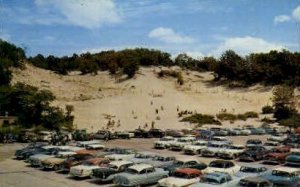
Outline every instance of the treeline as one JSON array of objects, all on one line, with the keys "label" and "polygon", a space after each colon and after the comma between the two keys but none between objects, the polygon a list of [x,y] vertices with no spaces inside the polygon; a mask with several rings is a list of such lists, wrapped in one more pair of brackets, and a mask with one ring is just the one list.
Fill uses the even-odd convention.
[{"label": "treeline", "polygon": [[14,85],[9,85],[12,78],[11,67],[19,68],[23,68],[26,57],[24,50],[16,46],[5,41],[0,40],[0,115],[4,115],[17,116],[18,120],[17,125],[28,128],[35,126],[41,126],[48,129],[58,129],[64,126],[70,129],[72,128],[74,118],[71,114],[74,108],[71,106],[66,106],[65,112],[61,109],[57,107],[51,106],[51,102],[56,98],[50,91],[46,90],[40,90],[36,87],[35,87],[21,83],[18,83]]},{"label": "treeline", "polygon": [[173,61],[170,54],[157,50],[153,50],[142,48],[128,49],[118,51],[103,51],[95,54],[85,53],[80,55],[74,54],[70,57],[65,56],[60,58],[52,56],[45,57],[40,54],[34,57],[28,59],[32,64],[38,67],[51,70],[64,75],[73,70],[79,70],[83,74],[92,73],[97,75],[97,71],[108,71],[112,74],[122,73],[127,75],[132,78],[140,66],[171,66],[176,65],[186,69],[198,71],[210,71],[214,72],[216,82],[222,80],[226,80],[230,83],[234,82],[241,86],[248,86],[257,83],[262,83],[267,85],[288,84],[286,85],[300,86],[300,53],[293,53],[285,50],[281,51],[271,51],[268,53],[253,53],[245,57],[240,56],[232,50],[225,51],[219,59],[212,57],[206,57],[199,59],[195,59],[185,54],[179,54]]},{"label": "treeline", "polygon": [[36,56],[28,59],[32,64],[38,67],[46,69],[51,70],[64,75],[68,74],[68,72],[76,70],[81,71],[82,74],[92,73],[93,74],[97,74],[97,71],[108,71],[112,74],[121,73],[126,74],[130,77],[133,77],[135,73],[138,69],[140,65],[142,66],[159,65],[168,66],[173,65],[170,54],[162,52],[158,50],[153,50],[141,48],[134,49],[127,49],[120,51],[105,51],[98,53],[93,54],[85,53],[80,55],[74,54],[70,57],[65,56],[60,58],[52,56],[44,57],[43,55],[39,54]]}]

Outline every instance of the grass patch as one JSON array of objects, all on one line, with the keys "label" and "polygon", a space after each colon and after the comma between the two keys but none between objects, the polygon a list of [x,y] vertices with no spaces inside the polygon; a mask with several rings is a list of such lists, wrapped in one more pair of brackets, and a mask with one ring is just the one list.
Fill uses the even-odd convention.
[{"label": "grass patch", "polygon": [[221,125],[221,122],[215,119],[215,117],[211,115],[201,114],[193,114],[193,115],[186,117],[184,117],[181,121],[181,122],[185,122],[194,123],[200,125],[200,126],[206,124],[212,124]]},{"label": "grass patch", "polygon": [[184,83],[183,77],[181,73],[181,72],[176,71],[172,70],[160,70],[162,71],[158,72],[158,76],[161,77],[169,76],[172,77],[177,78],[177,83],[181,85],[185,84]]}]

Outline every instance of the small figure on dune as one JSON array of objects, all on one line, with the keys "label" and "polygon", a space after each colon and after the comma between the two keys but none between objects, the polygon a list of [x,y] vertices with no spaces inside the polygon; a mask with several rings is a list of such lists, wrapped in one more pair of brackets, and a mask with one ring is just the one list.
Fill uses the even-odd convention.
[{"label": "small figure on dune", "polygon": [[153,101],[151,101],[150,104],[153,105]]},{"label": "small figure on dune", "polygon": [[145,129],[149,126],[147,125],[149,124],[145,123],[144,128]]},{"label": "small figure on dune", "polygon": [[161,108],[162,112],[164,109],[164,107],[162,105]]},{"label": "small figure on dune", "polygon": [[156,114],[158,114],[158,109],[156,109]]}]

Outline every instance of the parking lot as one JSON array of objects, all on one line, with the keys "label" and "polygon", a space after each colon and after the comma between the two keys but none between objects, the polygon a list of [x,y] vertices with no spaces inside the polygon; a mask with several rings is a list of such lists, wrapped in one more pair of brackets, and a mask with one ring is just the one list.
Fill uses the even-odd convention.
[{"label": "parking lot", "polygon": [[[14,143],[16,144],[5,144],[0,146],[0,186],[3,187],[18,186],[27,187],[40,186],[44,187],[71,186],[73,187],[78,186],[98,186],[100,185],[91,179],[86,179],[82,180],[70,178],[65,174],[61,174],[51,171],[44,171],[37,168],[33,168],[28,166],[28,164],[23,161],[13,160],[14,151],[27,145],[25,144]],[[138,151],[149,151],[157,153],[161,155],[178,156],[187,156],[180,152],[176,152],[168,150],[161,150],[153,149],[153,144],[157,139],[153,138],[149,139],[145,139],[133,138],[135,139],[125,140],[120,139],[107,142],[103,143],[108,147],[119,147],[135,149]],[[227,137],[234,142],[232,143],[240,144],[244,144],[248,139],[253,138],[261,139],[262,141],[266,141],[267,136],[253,136],[239,136]],[[207,158],[196,156],[192,156],[207,164],[216,158]],[[100,184],[103,186],[113,186],[113,184]]]}]

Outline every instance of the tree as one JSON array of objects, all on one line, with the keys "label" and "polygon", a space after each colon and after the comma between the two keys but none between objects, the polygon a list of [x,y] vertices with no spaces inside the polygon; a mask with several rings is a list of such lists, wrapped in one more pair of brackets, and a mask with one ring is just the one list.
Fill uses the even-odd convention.
[{"label": "tree", "polygon": [[127,74],[129,78],[135,77],[133,76],[135,75],[137,70],[139,69],[139,65],[138,64],[134,62],[129,62],[131,63],[128,63],[124,66],[123,71],[123,73]]},{"label": "tree", "polygon": [[281,86],[276,86],[273,91],[273,98],[272,98],[274,109],[274,116],[278,121],[284,119],[290,118],[292,116],[296,113],[295,101],[294,90],[294,89],[295,88],[283,85]]}]

